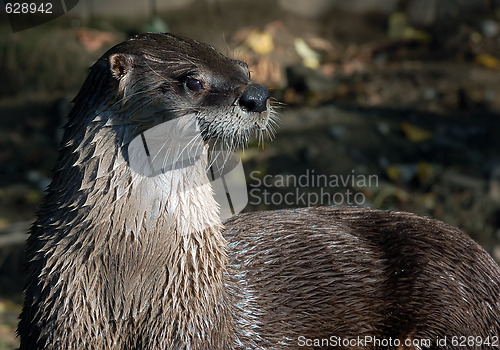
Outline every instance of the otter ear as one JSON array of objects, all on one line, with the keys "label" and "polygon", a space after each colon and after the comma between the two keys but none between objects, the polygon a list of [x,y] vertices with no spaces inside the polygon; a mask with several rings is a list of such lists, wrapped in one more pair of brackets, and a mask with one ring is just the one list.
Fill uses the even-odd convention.
[{"label": "otter ear", "polygon": [[119,80],[125,76],[128,72],[132,70],[132,57],[128,55],[122,54],[112,54],[109,58],[109,64],[110,70],[112,74],[115,78]]}]

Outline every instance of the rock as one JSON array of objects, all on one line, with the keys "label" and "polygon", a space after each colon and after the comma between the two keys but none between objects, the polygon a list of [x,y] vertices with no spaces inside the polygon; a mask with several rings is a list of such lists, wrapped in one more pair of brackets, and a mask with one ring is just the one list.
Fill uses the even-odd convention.
[{"label": "rock", "polygon": [[430,26],[436,24],[437,21],[446,19],[452,17],[454,17],[476,11],[479,9],[486,8],[488,1],[486,0],[410,0],[407,7],[407,12],[410,19],[413,24],[421,26]]},{"label": "rock", "polygon": [[337,84],[333,81],[328,79],[323,75],[319,72],[313,69],[304,66],[304,65],[299,64],[287,67],[286,72],[288,82],[288,86],[293,87],[296,91],[301,92],[326,93],[335,90]]},{"label": "rock", "polygon": [[438,91],[434,88],[428,87],[430,88],[426,88],[423,92],[423,97],[427,100],[432,100],[436,99],[438,95]]},{"label": "rock", "polygon": [[398,6],[399,0],[386,0],[382,1],[378,0],[352,0],[348,1],[342,0],[336,0],[332,1],[334,8],[337,8],[346,12],[363,15],[366,14],[378,14],[387,15],[397,10]]},{"label": "rock", "polygon": [[300,16],[308,18],[315,18],[320,16],[332,8],[332,0],[311,0],[307,1],[299,0],[279,0],[278,3],[280,7],[287,11]]},{"label": "rock", "polygon": [[329,128],[329,133],[334,140],[341,140],[344,135],[345,135],[346,131],[345,127],[340,125],[335,125],[337,126],[331,126],[333,127]]},{"label": "rock", "polygon": [[492,171],[491,170],[489,185],[489,194],[492,199],[500,203],[500,165],[495,167],[494,167]]},{"label": "rock", "polygon": [[497,246],[494,246],[492,254],[494,259],[498,262],[500,262],[500,245],[495,245]]},{"label": "rock", "polygon": [[383,136],[388,136],[391,132],[391,127],[389,123],[381,121],[376,124],[376,130]]},{"label": "rock", "polygon": [[480,22],[480,29],[482,34],[487,37],[495,37],[499,32],[499,26],[497,22],[493,20],[489,19],[487,19]]},{"label": "rock", "polygon": [[457,173],[453,171],[449,170],[444,172],[442,176],[442,181],[447,184],[456,187],[463,189],[481,192],[487,187],[487,183],[482,179],[477,178]]},{"label": "rock", "polygon": [[360,15],[373,14],[378,14],[387,15],[397,10],[398,6],[399,0],[386,0],[382,1],[378,0],[352,0],[348,1],[342,0],[311,0],[307,1],[299,0],[279,0],[280,7],[289,12],[308,18],[317,18],[331,10],[340,10],[346,12]]}]

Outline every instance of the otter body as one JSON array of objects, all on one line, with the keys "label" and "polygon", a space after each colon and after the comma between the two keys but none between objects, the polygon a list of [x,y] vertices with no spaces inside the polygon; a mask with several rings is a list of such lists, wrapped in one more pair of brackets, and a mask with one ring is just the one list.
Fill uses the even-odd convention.
[{"label": "otter body", "polygon": [[[437,221],[410,214],[351,208],[317,208],[243,214],[222,223],[207,175],[209,143],[213,139],[234,148],[252,136],[268,132],[273,116],[266,89],[251,82],[246,64],[226,58],[205,44],[167,34],[144,34],[111,48],[94,66],[75,101],[65,132],[54,176],[28,240],[26,295],[18,329],[22,349],[227,349],[403,348],[436,348],[436,340],[448,337],[446,349],[458,349],[450,337],[472,336],[497,343],[500,330],[500,268],[486,252],[461,231]],[[195,118],[204,146],[192,163],[151,177],[132,168],[129,143],[147,130],[180,117]],[[334,340],[367,336],[377,340],[399,339],[402,344],[338,343]],[[431,340],[423,346],[407,344],[403,341]]]},{"label": "otter body", "polygon": [[[318,208],[273,211],[240,215],[226,223],[226,237],[229,241],[230,265],[239,273],[238,278],[249,295],[242,305],[255,317],[258,333],[272,349],[312,349],[316,348],[347,349],[420,349],[460,349],[459,342],[451,342],[461,336],[485,340],[496,340],[500,331],[500,269],[494,260],[477,244],[459,230],[436,220],[423,218],[412,214],[355,208],[339,208],[324,207]],[[488,345],[477,341],[478,346],[466,345],[468,349],[487,349]],[[447,339],[448,346],[436,346],[439,339],[443,345],[443,339]],[[394,347],[381,342],[391,340]],[[321,342],[322,346],[314,346],[314,341]]]}]

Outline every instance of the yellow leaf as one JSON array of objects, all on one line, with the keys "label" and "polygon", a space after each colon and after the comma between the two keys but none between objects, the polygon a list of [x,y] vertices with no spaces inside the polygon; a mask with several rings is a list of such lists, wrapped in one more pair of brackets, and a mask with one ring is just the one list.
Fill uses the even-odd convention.
[{"label": "yellow leaf", "polygon": [[418,203],[427,209],[431,209],[435,208],[436,204],[436,197],[437,197],[435,193],[427,193],[418,198]]},{"label": "yellow leaf", "polygon": [[415,143],[423,141],[430,139],[433,135],[430,131],[426,130],[410,124],[406,122],[402,122],[404,123],[401,123],[401,128],[405,135],[411,142],[415,142]]},{"label": "yellow leaf", "polygon": [[387,34],[390,39],[395,40],[414,40],[424,44],[429,42],[430,38],[429,34],[424,31],[416,29],[409,25],[409,21],[405,13],[398,12],[390,15],[388,22],[388,30]]},{"label": "yellow leaf", "polygon": [[432,167],[429,163],[425,162],[422,161],[417,164],[417,176],[418,178],[420,183],[425,184],[429,183],[429,182],[432,177],[434,172]]},{"label": "yellow leaf", "polygon": [[395,166],[390,166],[386,168],[386,173],[389,178],[390,179],[394,182],[398,182],[400,178],[400,171],[399,167],[394,165]]},{"label": "yellow leaf", "polygon": [[475,57],[475,62],[487,68],[494,69],[500,68],[500,63],[498,59],[493,56],[489,54],[480,54]]},{"label": "yellow leaf", "polygon": [[312,69],[318,69],[320,65],[320,55],[315,51],[309,47],[305,41],[301,38],[296,38],[294,41],[294,46],[297,53],[303,60],[303,65]]},{"label": "yellow leaf", "polygon": [[274,50],[274,44],[272,36],[269,32],[263,32],[255,29],[251,31],[247,38],[245,42],[253,51],[259,54],[266,54]]}]

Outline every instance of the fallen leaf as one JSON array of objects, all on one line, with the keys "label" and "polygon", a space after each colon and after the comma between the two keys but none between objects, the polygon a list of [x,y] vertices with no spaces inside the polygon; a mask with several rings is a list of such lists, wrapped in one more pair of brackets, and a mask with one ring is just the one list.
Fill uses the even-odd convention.
[{"label": "fallen leaf", "polygon": [[400,171],[399,167],[394,165],[395,166],[390,166],[386,168],[386,173],[389,179],[393,181],[394,182],[398,182],[400,179]]},{"label": "fallen leaf", "polygon": [[402,123],[401,124],[401,128],[408,140],[415,143],[421,142],[429,139],[433,136],[432,132],[410,124],[411,123],[404,122]]},{"label": "fallen leaf", "polygon": [[266,54],[274,50],[274,44],[273,39],[270,33],[265,31],[261,31],[254,28],[249,34],[245,41],[246,45],[252,49],[255,52],[259,54]]},{"label": "fallen leaf", "polygon": [[304,66],[313,69],[318,69],[320,65],[320,56],[317,52],[310,48],[306,42],[301,38],[296,38],[294,41],[294,46],[296,51],[298,55],[302,58]]},{"label": "fallen leaf", "polygon": [[500,61],[496,58],[493,56],[489,54],[480,54],[475,57],[475,62],[478,64],[490,69],[496,69],[500,68]]},{"label": "fallen leaf", "polygon": [[433,176],[434,171],[432,165],[426,162],[421,161],[417,165],[417,177],[418,179],[421,184],[428,184],[432,178]]}]

